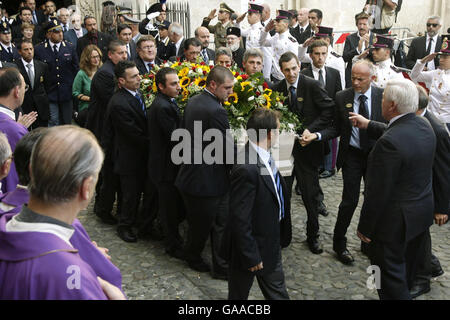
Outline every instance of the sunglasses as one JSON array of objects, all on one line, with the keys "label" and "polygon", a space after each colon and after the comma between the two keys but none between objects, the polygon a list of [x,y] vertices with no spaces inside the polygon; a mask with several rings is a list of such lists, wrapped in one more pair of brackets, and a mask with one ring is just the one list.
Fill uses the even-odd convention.
[{"label": "sunglasses", "polygon": [[427,23],[426,26],[429,27],[431,26],[435,28],[436,27],[440,24],[437,24]]}]

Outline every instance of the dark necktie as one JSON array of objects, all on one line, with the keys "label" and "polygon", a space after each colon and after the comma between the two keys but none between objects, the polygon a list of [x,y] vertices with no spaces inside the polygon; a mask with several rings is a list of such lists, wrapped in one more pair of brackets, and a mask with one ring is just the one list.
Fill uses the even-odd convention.
[{"label": "dark necktie", "polygon": [[38,22],[37,21],[36,13],[34,11],[33,14],[33,21],[32,21],[34,25],[37,25]]},{"label": "dark necktie", "polygon": [[321,68],[319,71],[319,83],[320,81],[325,88],[325,81],[323,76],[323,72]]},{"label": "dark necktie", "polygon": [[284,199],[282,187],[280,174],[275,164],[274,160],[271,156],[268,162],[268,163],[272,170],[273,175],[275,182],[278,194],[280,199],[281,215],[278,220],[280,220],[284,218]]},{"label": "dark necktie", "polygon": [[58,54],[58,49],[57,45],[54,45],[53,48],[55,56],[56,55]]},{"label": "dark necktie", "polygon": [[12,55],[12,51],[11,47],[8,47],[8,52],[11,56]]},{"label": "dark necktie", "polygon": [[145,115],[146,115],[146,108],[144,103],[139,93],[138,92],[135,96],[136,98],[139,102],[141,108]]},{"label": "dark necktie", "polygon": [[148,71],[149,73],[152,69],[154,64],[153,62],[149,62],[147,65]]},{"label": "dark necktie", "polygon": [[[367,103],[367,98],[365,95],[361,95],[359,98],[360,103],[359,108],[359,114],[366,118],[366,119],[370,119],[369,116],[368,108]],[[368,131],[359,129],[360,143],[360,147],[363,151],[367,152],[369,147],[368,142],[368,137],[367,132]]]},{"label": "dark necktie", "polygon": [[292,85],[289,89],[290,100],[291,112],[295,112],[296,110],[296,88],[293,86]]},{"label": "dark necktie", "polygon": [[303,27],[300,27],[300,33],[301,35],[304,31]]},{"label": "dark necktie", "polygon": [[203,49],[202,52],[202,56],[205,63],[208,63],[209,61],[208,55],[206,49]]},{"label": "dark necktie", "polygon": [[[431,50],[433,38],[430,38],[429,41],[428,46],[426,51],[425,56],[428,56],[431,52]],[[428,61],[425,66],[427,67],[428,63]]]}]

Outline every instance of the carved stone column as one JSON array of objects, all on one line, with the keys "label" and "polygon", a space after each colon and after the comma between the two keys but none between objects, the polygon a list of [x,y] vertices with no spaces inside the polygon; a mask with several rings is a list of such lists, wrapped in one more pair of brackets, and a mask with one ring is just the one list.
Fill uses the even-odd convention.
[{"label": "carved stone column", "polygon": [[93,1],[91,0],[76,0],[76,4],[80,10],[81,12],[82,19],[86,16],[88,15],[96,17],[99,22],[100,14],[101,14],[98,10],[98,9],[101,5],[102,1],[98,0]]}]

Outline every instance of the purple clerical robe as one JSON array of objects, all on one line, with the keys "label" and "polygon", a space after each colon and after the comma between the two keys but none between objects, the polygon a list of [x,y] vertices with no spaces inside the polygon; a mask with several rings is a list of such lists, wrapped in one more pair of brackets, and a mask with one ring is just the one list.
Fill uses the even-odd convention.
[{"label": "purple clerical robe", "polygon": [[27,189],[17,187],[15,190],[8,192],[4,194],[0,194],[0,202],[10,206],[16,207],[6,212],[3,212],[0,208],[0,215],[6,213],[12,213],[17,214],[21,211],[22,207],[22,205],[27,204],[29,200],[29,194]]},{"label": "purple clerical robe", "polygon": [[[13,120],[13,119],[4,113],[0,112],[0,131],[6,135],[12,150],[14,153],[15,147],[18,142],[24,135],[28,133],[28,130],[22,125]],[[13,161],[11,165],[10,172],[7,177],[6,177],[1,181],[2,185],[1,189],[4,193],[15,190],[16,187],[19,182],[18,175],[16,171],[14,161]]]},{"label": "purple clerical robe", "polygon": [[54,234],[42,232],[6,232],[6,223],[11,220],[14,214],[5,214],[0,217],[0,299],[29,300],[89,300],[93,299],[103,300],[107,299],[98,281],[95,271],[80,257],[79,252]]}]

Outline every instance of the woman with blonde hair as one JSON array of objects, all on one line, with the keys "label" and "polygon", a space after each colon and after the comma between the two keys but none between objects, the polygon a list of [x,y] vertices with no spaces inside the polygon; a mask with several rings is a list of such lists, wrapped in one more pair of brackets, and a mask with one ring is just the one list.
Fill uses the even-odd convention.
[{"label": "woman with blonde hair", "polygon": [[96,45],[88,45],[83,51],[80,58],[80,69],[74,80],[72,90],[73,97],[77,99],[79,103],[78,112],[78,116],[75,117],[78,124],[84,126],[90,99],[91,83],[94,76],[97,71],[102,65],[102,52]]}]

